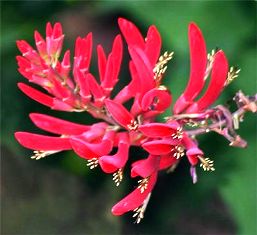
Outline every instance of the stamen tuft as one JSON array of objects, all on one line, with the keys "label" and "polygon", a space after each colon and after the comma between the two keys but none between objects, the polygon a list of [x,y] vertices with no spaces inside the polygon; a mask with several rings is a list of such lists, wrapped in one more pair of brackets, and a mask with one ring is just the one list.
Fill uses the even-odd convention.
[{"label": "stamen tuft", "polygon": [[133,212],[135,212],[132,217],[135,218],[133,217],[137,217],[135,223],[139,224],[144,217],[144,214],[150,199],[151,193],[149,193],[147,197],[144,201],[142,205],[139,207],[133,210]]},{"label": "stamen tuft", "polygon": [[183,131],[182,127],[178,127],[175,133],[174,133],[170,136],[174,139],[182,139],[183,137]]},{"label": "stamen tuft", "polygon": [[197,157],[199,158],[201,162],[200,167],[201,167],[205,170],[203,171],[215,171],[214,165],[214,161],[213,161],[208,158],[204,158],[200,156]]},{"label": "stamen tuft", "polygon": [[88,162],[87,165],[90,169],[93,169],[97,167],[99,163],[98,158],[93,158],[87,161]]},{"label": "stamen tuft", "polygon": [[139,183],[138,188],[139,188],[141,193],[142,193],[147,189],[149,181],[149,180],[148,176],[147,178],[142,179],[137,182]]},{"label": "stamen tuft", "polygon": [[178,159],[184,156],[185,154],[184,150],[186,149],[181,145],[177,145],[171,150],[174,151],[173,158],[174,156],[177,160]]},{"label": "stamen tuft", "polygon": [[241,69],[232,66],[231,68],[230,66],[230,69],[228,73],[226,82],[226,86],[230,84],[233,80],[239,76],[239,71],[240,73]]},{"label": "stamen tuft", "polygon": [[167,69],[167,66],[164,66],[173,58],[174,52],[172,52],[168,53],[167,50],[159,59],[153,70],[154,74],[154,78],[158,83],[161,82],[162,79]]},{"label": "stamen tuft", "polygon": [[48,156],[56,153],[60,151],[43,151],[37,150],[32,152],[35,154],[32,156],[31,155],[31,159],[40,160],[38,159],[44,158]]},{"label": "stamen tuft", "polygon": [[118,187],[122,181],[123,179],[123,171],[121,167],[118,171],[113,174],[113,181],[114,181],[116,186]]}]

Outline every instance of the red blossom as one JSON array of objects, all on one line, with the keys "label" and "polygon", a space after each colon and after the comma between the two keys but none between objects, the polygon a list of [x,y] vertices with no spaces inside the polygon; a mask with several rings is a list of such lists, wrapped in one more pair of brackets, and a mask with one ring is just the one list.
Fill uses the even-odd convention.
[{"label": "red blossom", "polygon": [[[131,177],[140,177],[137,188],[115,205],[112,209],[113,215],[121,215],[129,211],[134,211],[137,218],[136,223],[141,220],[160,171],[166,170],[170,171],[175,169],[183,156],[188,160],[193,184],[197,181],[196,168],[198,164],[206,171],[214,171],[213,162],[209,158],[205,158],[197,140],[197,135],[212,131],[221,134],[229,140],[231,146],[238,146],[245,147],[246,143],[235,132],[244,112],[249,111],[256,112],[256,97],[248,97],[239,92],[235,98],[240,111],[234,115],[223,106],[211,107],[230,80],[238,75],[238,71],[229,70],[227,60],[224,52],[220,50],[207,56],[206,46],[202,33],[195,23],[189,23],[188,33],[190,56],[190,74],[187,86],[174,105],[173,112],[163,123],[157,123],[156,117],[170,107],[172,100],[171,92],[161,84],[167,68],[167,62],[172,59],[173,53],[166,52],[160,57],[162,42],[160,34],[154,25],[149,27],[146,35],[142,35],[138,28],[131,22],[119,17],[118,22],[122,34],[115,37],[109,54],[101,45],[97,45],[97,55],[98,71],[95,75],[90,66],[93,53],[93,37],[91,32],[83,38],[77,37],[75,44],[74,56],[69,49],[61,53],[64,37],[60,23],[46,25],[46,36],[44,37],[36,30],[34,34],[36,49],[23,40],[17,40],[17,46],[22,55],[17,56],[18,70],[29,82],[41,87],[43,91],[34,88],[23,83],[18,83],[19,89],[32,99],[52,109],[71,112],[88,112],[94,117],[102,121],[91,125],[79,124],[42,114],[31,113],[30,117],[32,121],[38,128],[56,135],[52,136],[23,132],[16,132],[15,137],[20,144],[27,148],[35,150],[32,159],[39,159],[64,150],[73,150],[78,156],[87,160],[91,170],[99,165],[104,173],[113,173],[113,178],[117,186],[121,183],[123,176],[123,171],[127,170],[129,162],[129,150],[131,146],[137,146],[143,148],[148,156],[136,159],[131,165]],[[123,41],[126,42],[130,58],[128,65],[131,79],[127,85],[116,92],[113,92],[120,79],[120,71],[124,53]],[[207,89],[199,99],[209,74],[211,74]]]}]

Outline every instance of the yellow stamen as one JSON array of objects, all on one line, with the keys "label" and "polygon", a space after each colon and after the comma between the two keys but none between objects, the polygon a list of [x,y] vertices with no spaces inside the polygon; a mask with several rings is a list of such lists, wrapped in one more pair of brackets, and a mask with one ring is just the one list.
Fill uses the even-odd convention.
[{"label": "yellow stamen", "polygon": [[97,167],[99,162],[97,158],[93,158],[89,160],[87,160],[87,163],[88,161],[87,166],[89,166],[90,169],[93,169]]},{"label": "yellow stamen", "polygon": [[201,167],[205,170],[203,171],[215,171],[214,165],[213,161],[208,158],[204,158],[200,156],[198,156],[198,157],[201,162],[200,167]]},{"label": "yellow stamen", "polygon": [[183,136],[183,131],[182,127],[178,127],[175,133],[174,133],[170,136],[174,139],[181,139]]},{"label": "yellow stamen", "polygon": [[142,193],[147,189],[149,181],[149,180],[148,176],[147,178],[142,179],[137,182],[139,183],[138,188],[139,188],[141,193]]},{"label": "yellow stamen", "polygon": [[144,218],[144,214],[150,199],[151,195],[151,193],[149,193],[147,197],[144,201],[142,205],[139,207],[133,210],[135,213],[133,214],[133,218],[136,217],[137,217],[135,223],[138,223],[136,224],[140,223],[140,221]]},{"label": "yellow stamen", "polygon": [[166,71],[167,67],[168,66],[165,66],[173,57],[174,52],[172,52],[168,53],[167,50],[159,59],[153,70],[154,74],[154,79],[159,83],[160,83]]},{"label": "yellow stamen", "polygon": [[172,147],[172,151],[176,152],[173,154],[173,158],[174,156],[177,160],[178,159],[184,156],[185,153],[184,152],[185,148],[181,145],[176,145],[173,149]]},{"label": "yellow stamen", "polygon": [[123,171],[121,167],[118,171],[113,174],[113,179],[115,183],[116,186],[118,187],[123,179]]},{"label": "yellow stamen", "polygon": [[45,158],[47,156],[54,154],[58,152],[61,152],[59,151],[43,151],[37,150],[33,152],[34,154],[35,155],[31,156],[31,159],[40,160],[38,159]]},{"label": "yellow stamen", "polygon": [[225,84],[226,86],[230,84],[233,80],[239,76],[239,72],[242,70],[235,67],[232,66],[232,68],[231,66],[227,76],[226,84]]}]

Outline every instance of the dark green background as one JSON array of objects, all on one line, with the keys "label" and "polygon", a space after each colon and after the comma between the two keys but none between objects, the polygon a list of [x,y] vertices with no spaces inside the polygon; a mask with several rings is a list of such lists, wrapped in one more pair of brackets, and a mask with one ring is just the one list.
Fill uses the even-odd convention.
[{"label": "dark green background", "polygon": [[[216,171],[212,173],[204,173],[198,168],[199,182],[193,186],[189,174],[189,164],[184,160],[173,174],[161,174],[143,221],[140,225],[134,225],[130,215],[121,218],[112,216],[110,210],[113,204],[130,191],[135,183],[127,178],[119,188],[115,187],[110,176],[102,174],[99,169],[92,171],[88,170],[85,161],[77,157],[71,152],[56,155],[40,161],[33,161],[29,159],[31,153],[18,145],[13,136],[14,132],[18,130],[34,131],[41,134],[31,123],[28,117],[29,112],[41,112],[83,123],[92,123],[93,119],[86,114],[63,113],[49,110],[26,97],[17,89],[16,82],[27,81],[17,71],[15,56],[19,54],[15,44],[16,39],[24,39],[33,44],[33,30],[38,29],[43,35],[46,22],[61,21],[66,36],[64,48],[72,48],[75,38],[92,31],[94,36],[94,45],[101,42],[109,50],[114,36],[118,32],[117,17],[122,16],[134,21],[145,34],[148,25],[155,24],[163,37],[163,50],[174,51],[175,57],[170,64],[164,82],[171,90],[174,100],[179,96],[186,84],[189,72],[189,61],[187,35],[187,24],[192,21],[196,22],[203,31],[209,51],[217,46],[223,49],[227,55],[231,65],[238,65],[242,70],[239,78],[228,87],[219,99],[220,104],[231,100],[235,92],[240,90],[250,95],[256,91],[256,2],[242,1],[117,1],[2,1],[1,12],[1,141],[2,198],[1,225],[1,235],[11,235],[104,234],[229,234],[256,235],[256,117],[252,114],[247,115],[239,131],[240,135],[247,140],[249,145],[247,149],[230,148],[225,139],[214,134],[208,134],[200,138],[200,145],[208,156],[215,160]],[[136,149],[131,149],[131,156],[134,160],[143,156],[145,153]],[[129,80],[123,63],[123,73],[120,79],[124,81]],[[127,177],[130,172],[127,167]],[[96,58],[93,62],[95,68]]]}]

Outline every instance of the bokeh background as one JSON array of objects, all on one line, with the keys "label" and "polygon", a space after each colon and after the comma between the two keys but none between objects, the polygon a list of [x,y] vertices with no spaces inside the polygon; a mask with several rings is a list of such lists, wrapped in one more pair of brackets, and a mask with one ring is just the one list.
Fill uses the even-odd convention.
[{"label": "bokeh background", "polygon": [[[206,154],[215,160],[216,171],[212,173],[205,173],[198,168],[199,182],[194,186],[189,175],[189,164],[184,160],[173,174],[161,174],[142,223],[138,225],[133,224],[132,214],[121,217],[112,216],[110,210],[113,204],[130,191],[135,183],[127,179],[116,189],[109,175],[105,175],[98,169],[89,171],[85,161],[71,152],[64,152],[39,161],[34,161],[29,158],[31,152],[18,145],[14,138],[13,133],[18,130],[34,131],[38,133],[43,133],[32,125],[28,117],[29,112],[39,112],[83,123],[93,123],[93,119],[85,113],[63,113],[50,110],[24,96],[17,88],[17,82],[26,80],[17,71],[15,56],[19,53],[15,44],[16,39],[24,39],[33,44],[33,30],[38,29],[43,35],[46,22],[62,22],[65,34],[65,48],[72,48],[76,37],[83,36],[92,30],[94,38],[94,46],[101,42],[105,48],[110,49],[112,40],[118,32],[117,17],[121,16],[133,20],[144,33],[149,25],[156,24],[163,38],[163,50],[174,51],[175,57],[170,64],[165,79],[165,84],[171,89],[174,100],[179,96],[186,84],[189,72],[189,61],[187,35],[187,24],[194,20],[203,31],[209,51],[217,46],[223,49],[227,55],[231,65],[239,65],[242,70],[239,78],[230,85],[220,97],[219,102],[229,105],[235,92],[240,90],[250,95],[256,93],[256,2],[246,1],[87,1],[1,1],[1,98],[2,102],[1,113],[1,174],[2,178],[1,189],[1,235],[51,235],[68,234],[72,235],[87,234],[162,234],[182,235],[187,234],[231,234],[252,235],[256,234],[256,171],[256,115],[247,115],[239,130],[240,135],[249,142],[247,149],[230,148],[226,139],[211,133],[200,138],[200,146],[205,150]],[[145,153],[132,147],[130,155],[134,159],[141,158]],[[123,73],[120,78],[125,84],[129,78],[123,63]],[[93,60],[93,71],[97,60]],[[127,177],[130,172],[127,167]]]}]

